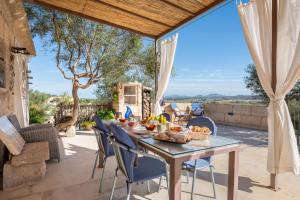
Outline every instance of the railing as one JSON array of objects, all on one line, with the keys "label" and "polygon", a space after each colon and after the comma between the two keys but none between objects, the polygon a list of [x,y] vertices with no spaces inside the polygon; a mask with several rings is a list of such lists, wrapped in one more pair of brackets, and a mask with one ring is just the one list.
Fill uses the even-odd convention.
[{"label": "railing", "polygon": [[[80,105],[79,110],[79,115],[78,119],[81,120],[91,120],[93,115],[99,110],[113,109],[112,108],[111,102],[106,104],[98,104],[84,105]],[[64,117],[68,116],[72,116],[72,113],[73,105],[58,105],[57,108],[57,110],[54,116],[55,122],[55,123]]]}]

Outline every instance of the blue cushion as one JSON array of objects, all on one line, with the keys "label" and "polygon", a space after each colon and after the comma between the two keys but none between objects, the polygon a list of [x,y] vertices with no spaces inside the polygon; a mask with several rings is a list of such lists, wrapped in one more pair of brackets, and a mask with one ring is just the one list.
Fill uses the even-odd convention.
[{"label": "blue cushion", "polygon": [[94,119],[96,123],[97,129],[100,130],[100,135],[102,143],[102,144],[104,148],[105,157],[108,157],[114,155],[113,149],[111,145],[108,140],[109,132],[107,128],[103,123],[99,116],[95,115],[94,118]]},{"label": "blue cushion", "polygon": [[167,175],[166,174],[166,168],[165,163],[159,160],[154,158],[144,157],[139,157],[138,160],[138,166],[134,168],[134,179],[132,180],[133,182],[150,180],[156,178]]},{"label": "blue cushion", "polygon": [[[134,149],[135,149],[136,151],[137,147],[135,144],[125,131],[121,128],[114,124],[111,124],[111,129],[114,137],[116,141],[117,142],[126,146],[129,148]],[[120,150],[123,162],[124,162],[125,168],[129,181],[132,181],[134,178],[134,171],[133,173],[134,167],[134,162],[136,158],[137,155],[136,154],[129,151],[121,148]]]},{"label": "blue cushion", "polygon": [[112,129],[113,135],[115,137],[116,141],[128,147],[133,149],[137,149],[137,146],[136,145],[125,130],[122,128],[112,123],[111,125],[110,125]]},{"label": "blue cushion", "polygon": [[202,104],[198,103],[192,103],[191,108],[192,114],[195,116],[202,116],[203,112],[203,108]]},{"label": "blue cushion", "polygon": [[94,115],[94,120],[96,123],[97,128],[103,132],[104,133],[108,135],[109,135],[109,130],[108,129],[104,124],[98,115]]}]

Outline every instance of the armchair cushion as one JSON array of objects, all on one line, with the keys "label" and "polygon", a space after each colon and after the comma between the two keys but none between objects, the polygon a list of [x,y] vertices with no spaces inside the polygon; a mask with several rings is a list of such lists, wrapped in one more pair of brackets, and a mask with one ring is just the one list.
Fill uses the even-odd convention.
[{"label": "armchair cushion", "polygon": [[0,139],[5,145],[8,149],[11,154],[15,155],[19,155],[21,152],[25,143],[25,141],[13,125],[8,119],[6,116],[2,116],[1,118],[0,116]]}]

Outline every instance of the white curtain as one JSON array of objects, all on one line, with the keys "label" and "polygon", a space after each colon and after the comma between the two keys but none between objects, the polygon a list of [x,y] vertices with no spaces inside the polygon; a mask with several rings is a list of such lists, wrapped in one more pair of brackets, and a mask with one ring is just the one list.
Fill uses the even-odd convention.
[{"label": "white curtain", "polygon": [[270,100],[268,108],[268,128],[269,136],[267,169],[271,173],[292,172],[299,175],[299,157],[294,129],[292,123],[287,105],[284,99],[286,95],[293,87],[300,78],[300,1],[296,0],[278,0],[277,58],[277,80],[275,94],[271,88],[272,70],[271,62],[272,46],[272,0],[253,0],[246,4],[239,4],[238,10],[248,47],[256,67],[259,78],[262,85]]},{"label": "white curtain", "polygon": [[179,34],[175,34],[175,35],[168,39],[162,41],[161,43],[160,66],[159,74],[158,75],[156,99],[155,100],[154,114],[159,116],[162,112],[162,110],[160,104],[160,100],[162,99],[165,92],[167,88],[172,69],[173,65],[176,48],[178,35]]}]

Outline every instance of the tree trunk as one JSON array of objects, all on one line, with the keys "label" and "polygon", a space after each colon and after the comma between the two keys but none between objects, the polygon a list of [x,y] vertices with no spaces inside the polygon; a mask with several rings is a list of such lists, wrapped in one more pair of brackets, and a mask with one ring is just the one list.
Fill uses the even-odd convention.
[{"label": "tree trunk", "polygon": [[74,80],[76,81],[73,81],[72,93],[73,101],[72,118],[69,121],[58,124],[57,124],[56,128],[57,127],[59,131],[65,131],[67,130],[77,122],[79,114],[79,105],[78,88],[79,90],[78,83],[79,85],[78,80]]}]

